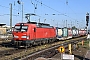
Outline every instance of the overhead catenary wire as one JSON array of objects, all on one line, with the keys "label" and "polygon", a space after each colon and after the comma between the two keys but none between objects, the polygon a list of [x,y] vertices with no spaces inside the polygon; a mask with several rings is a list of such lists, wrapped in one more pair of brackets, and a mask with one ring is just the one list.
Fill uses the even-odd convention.
[{"label": "overhead catenary wire", "polygon": [[[37,3],[40,3],[42,5],[47,7],[59,13],[61,13],[58,15],[62,14],[60,15],[64,15],[64,16],[74,19],[66,14],[60,12],[53,8],[48,6],[41,1],[41,2],[39,1],[41,0],[35,0],[36,2],[36,5],[38,5]],[[8,7],[0,5],[2,7],[7,8],[11,8],[9,7]],[[13,9],[13,10],[18,11],[17,9]],[[14,3],[15,5],[15,0]],[[21,10],[20,12],[22,12]],[[76,20],[75,18],[74,20]],[[67,2],[68,2],[68,1],[67,0]],[[33,2],[33,4],[34,4],[34,3]],[[36,6],[36,7],[37,7],[38,6]]]},{"label": "overhead catenary wire", "polygon": [[60,14],[70,18],[75,20],[77,20],[65,14],[63,14],[55,9],[51,7],[50,7],[43,3],[37,0],[34,0],[41,4],[57,12],[60,13]]},{"label": "overhead catenary wire", "polygon": [[[5,7],[7,6],[0,5],[1,7],[5,8],[10,9],[10,7]],[[0,14],[0,16],[4,16],[9,15],[11,14]],[[11,16],[20,16],[18,15],[12,14],[14,15]],[[15,9],[14,9],[12,10],[19,11]]]},{"label": "overhead catenary wire", "polygon": [[[0,15],[1,16],[11,15],[9,14],[4,14]],[[14,14],[11,16],[20,16],[18,15],[14,15]]]},{"label": "overhead catenary wire", "polygon": [[[42,4],[42,0],[41,2],[37,0],[34,0],[39,3],[40,3],[40,4],[45,6],[61,14],[62,15],[66,16],[70,18],[72,17],[67,16],[69,15],[63,14],[60,12],[50,7],[43,3]],[[5,7],[7,6],[0,5],[2,7],[10,9],[10,7]],[[17,11],[19,10],[16,9],[11,9]],[[32,4],[34,4],[33,1]],[[15,6],[15,1],[14,4]],[[22,12],[21,10],[20,12]],[[36,3],[36,5],[37,5],[37,4]],[[35,7],[35,6],[34,5],[34,7]],[[37,6],[36,7],[37,9]],[[75,20],[75,19],[74,18],[74,20]]]},{"label": "overhead catenary wire", "polygon": [[[42,0],[41,3],[39,0],[35,0],[33,1],[37,1],[36,2],[41,4],[41,8],[43,6],[47,7],[52,10],[58,12],[60,14],[51,14],[54,15],[63,15],[67,17],[72,18],[67,15],[60,12],[55,9],[52,8],[48,6],[43,3],[42,4]],[[32,0],[31,1],[31,3],[34,4],[32,1]],[[40,16],[39,14],[39,17],[42,17],[42,15]],[[43,17],[43,18],[47,19],[44,17]],[[47,13],[46,15],[48,15]]]},{"label": "overhead catenary wire", "polygon": [[[10,7],[5,7],[7,6],[0,5],[1,7],[10,9]],[[11,9],[17,11],[19,10],[16,9]],[[22,12],[21,10],[20,12]]]},{"label": "overhead catenary wire", "polygon": [[[8,9],[9,9],[11,8],[3,5],[0,5],[0,7]],[[12,10],[16,11],[19,12],[17,11],[21,12],[23,11],[13,8],[12,9]],[[6,16],[11,14],[0,14],[0,16]],[[20,15],[18,14],[14,15],[16,14],[12,14],[12,16],[16,16],[16,17]],[[14,0],[14,7],[16,5]],[[10,4],[9,3],[9,5],[10,5]],[[23,18],[24,18],[24,17],[23,16]]]}]

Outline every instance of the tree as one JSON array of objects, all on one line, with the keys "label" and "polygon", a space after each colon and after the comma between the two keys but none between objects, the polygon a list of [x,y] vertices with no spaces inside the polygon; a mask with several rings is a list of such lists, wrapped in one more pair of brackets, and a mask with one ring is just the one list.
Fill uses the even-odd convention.
[{"label": "tree", "polygon": [[77,29],[74,25],[72,28],[73,29]]}]

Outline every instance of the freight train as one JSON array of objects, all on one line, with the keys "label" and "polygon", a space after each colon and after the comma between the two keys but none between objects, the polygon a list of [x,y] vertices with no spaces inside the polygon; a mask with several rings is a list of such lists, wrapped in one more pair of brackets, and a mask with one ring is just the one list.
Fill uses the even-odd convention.
[{"label": "freight train", "polygon": [[33,45],[39,45],[47,43],[49,43],[59,40],[69,39],[78,36],[76,37],[81,36],[87,35],[86,34],[86,30],[77,29],[65,28],[67,27],[62,28],[50,26],[50,24],[41,23],[33,22],[30,22],[26,23],[17,23],[14,27],[12,34],[13,34],[13,38],[12,43],[17,46],[21,46],[30,47]]},{"label": "freight train", "polygon": [[87,33],[86,29],[80,29],[74,28],[76,29],[66,28],[67,27],[62,28],[56,27],[57,34],[56,35],[57,39],[59,40],[63,40],[73,38],[78,37],[85,36]]}]

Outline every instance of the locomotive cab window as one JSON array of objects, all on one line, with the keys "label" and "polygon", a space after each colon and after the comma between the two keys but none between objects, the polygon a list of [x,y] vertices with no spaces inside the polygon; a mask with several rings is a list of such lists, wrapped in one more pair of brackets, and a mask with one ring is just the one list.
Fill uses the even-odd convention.
[{"label": "locomotive cab window", "polygon": [[27,26],[22,26],[21,31],[26,32],[28,28]]},{"label": "locomotive cab window", "polygon": [[20,25],[22,26],[15,26],[14,29],[15,32],[21,32],[19,31],[23,32],[26,32],[28,28],[28,26],[24,26]]},{"label": "locomotive cab window", "polygon": [[20,30],[20,26],[15,26],[14,29],[15,32],[19,32]]},{"label": "locomotive cab window", "polygon": [[20,26],[15,26],[15,29],[20,29]]}]

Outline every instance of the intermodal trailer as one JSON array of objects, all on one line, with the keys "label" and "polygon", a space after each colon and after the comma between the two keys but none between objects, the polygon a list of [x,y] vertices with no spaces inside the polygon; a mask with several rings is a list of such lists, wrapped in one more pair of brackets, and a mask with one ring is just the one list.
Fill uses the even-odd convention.
[{"label": "intermodal trailer", "polygon": [[79,32],[79,36],[83,36],[86,35],[86,30],[84,29],[80,29]]},{"label": "intermodal trailer", "polygon": [[63,40],[63,36],[61,35],[63,35],[63,31],[62,28],[56,27],[56,36],[58,40]]},{"label": "intermodal trailer", "polygon": [[67,39],[68,35],[68,29],[69,28],[65,27],[63,29],[63,35],[62,35],[64,39]]},{"label": "intermodal trailer", "polygon": [[72,29],[70,28],[68,28],[68,35],[67,39],[73,38],[72,37]]}]

